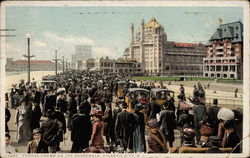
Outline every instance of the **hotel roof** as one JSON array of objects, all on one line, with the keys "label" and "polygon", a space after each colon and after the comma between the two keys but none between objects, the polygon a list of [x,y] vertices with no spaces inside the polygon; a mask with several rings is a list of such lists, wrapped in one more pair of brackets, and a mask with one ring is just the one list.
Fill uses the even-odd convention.
[{"label": "hotel roof", "polygon": [[232,42],[242,42],[243,40],[243,24],[239,21],[231,23],[229,23],[220,25],[217,29],[213,35],[210,39],[210,41],[226,39],[232,39]]}]

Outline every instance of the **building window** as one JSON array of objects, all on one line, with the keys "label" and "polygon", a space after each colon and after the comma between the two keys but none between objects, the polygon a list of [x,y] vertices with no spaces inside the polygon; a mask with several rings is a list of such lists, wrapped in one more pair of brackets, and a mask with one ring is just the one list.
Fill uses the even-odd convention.
[{"label": "building window", "polygon": [[227,74],[223,74],[223,78],[227,78]]},{"label": "building window", "polygon": [[232,74],[231,73],[230,78],[234,78],[234,74]]},{"label": "building window", "polygon": [[205,73],[205,77],[208,77],[208,73]]},{"label": "building window", "polygon": [[214,77],[214,74],[212,72],[211,77]]},{"label": "building window", "polygon": [[217,74],[217,77],[220,78],[220,74]]}]

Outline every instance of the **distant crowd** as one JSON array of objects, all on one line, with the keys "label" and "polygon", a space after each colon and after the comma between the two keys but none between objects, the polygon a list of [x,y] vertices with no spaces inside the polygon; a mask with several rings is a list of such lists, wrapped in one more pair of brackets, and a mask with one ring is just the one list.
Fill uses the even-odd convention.
[{"label": "distant crowd", "polygon": [[[6,153],[13,153],[17,152],[15,147],[11,146],[11,140],[16,139],[19,143],[28,142],[27,153],[55,153],[61,150],[61,143],[65,142],[65,136],[66,132],[70,132],[72,144],[70,151],[72,153],[156,153],[178,152],[181,147],[189,147],[193,149],[201,150],[206,148],[206,153],[223,153],[227,152],[240,153],[242,149],[240,142],[242,138],[242,111],[238,109],[232,110],[225,108],[221,108],[217,99],[214,99],[213,105],[208,108],[205,101],[205,91],[200,83],[194,86],[193,97],[186,98],[184,85],[180,85],[179,93],[177,95],[177,101],[169,95],[165,96],[165,101],[161,104],[157,102],[157,97],[144,96],[138,95],[132,102],[133,111],[129,111],[129,106],[124,97],[119,99],[117,94],[119,81],[125,81],[126,85],[122,88],[125,97],[129,88],[141,88],[149,90],[156,88],[167,89],[164,85],[157,86],[153,83],[142,83],[131,82],[124,76],[117,74],[109,74],[94,72],[85,72],[72,71],[54,76],[45,76],[43,84],[39,85],[34,81],[30,83],[20,80],[20,82],[12,85],[10,92],[5,94],[6,104],[5,112],[6,118],[5,131]],[[11,117],[15,117],[17,137],[13,138],[10,133],[8,126]],[[176,143],[176,130],[180,131],[180,142]],[[15,109],[16,112],[15,116],[11,116],[10,109]],[[181,144],[177,146],[173,144]]]}]

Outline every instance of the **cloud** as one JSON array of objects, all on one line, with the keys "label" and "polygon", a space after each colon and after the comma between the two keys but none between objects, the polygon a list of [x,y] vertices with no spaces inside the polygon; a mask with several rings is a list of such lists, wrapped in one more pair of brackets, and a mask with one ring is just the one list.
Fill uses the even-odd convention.
[{"label": "cloud", "polygon": [[92,45],[94,44],[93,40],[90,39],[86,37],[82,36],[76,36],[70,35],[63,37],[58,35],[58,34],[52,32],[48,32],[48,31],[44,33],[44,35],[46,38],[60,42],[63,42],[65,44],[72,44],[76,45],[79,44]]},{"label": "cloud", "polygon": [[46,43],[41,41],[35,41],[34,44],[36,47],[46,47]]},{"label": "cloud", "polygon": [[16,53],[21,52],[21,50],[10,43],[5,43],[5,48],[7,53]]},{"label": "cloud", "polygon": [[93,48],[93,54],[97,57],[106,57],[106,56],[110,57],[114,57],[115,55],[115,54],[111,52],[108,48],[103,47],[99,47],[97,48]]},{"label": "cloud", "polygon": [[211,22],[209,21],[211,20],[208,20],[204,22],[204,24],[206,28],[210,27]]}]

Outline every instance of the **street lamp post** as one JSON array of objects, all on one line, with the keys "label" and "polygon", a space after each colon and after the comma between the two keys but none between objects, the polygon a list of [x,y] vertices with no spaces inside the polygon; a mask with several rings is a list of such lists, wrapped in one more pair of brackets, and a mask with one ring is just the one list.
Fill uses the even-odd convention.
[{"label": "street lamp post", "polygon": [[63,60],[62,58],[62,64],[63,68],[62,66],[63,70],[62,70],[64,74],[64,56],[62,56]]},{"label": "street lamp post", "polygon": [[68,70],[68,62],[66,58],[66,73]]},{"label": "street lamp post", "polygon": [[31,57],[30,52],[30,39],[31,35],[30,34],[26,34],[28,47],[28,55],[22,55],[28,59],[28,76],[27,80],[29,84],[30,82],[30,70],[31,72],[30,67],[31,67],[30,64],[30,59],[35,56],[33,54]]},{"label": "street lamp post", "polygon": [[53,59],[55,62],[55,73],[57,76],[57,64],[59,59],[57,59],[57,48],[55,51],[55,59]]}]

